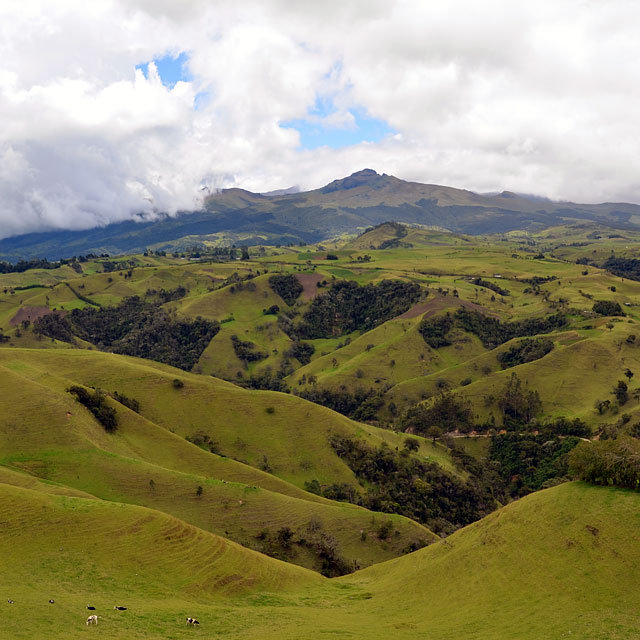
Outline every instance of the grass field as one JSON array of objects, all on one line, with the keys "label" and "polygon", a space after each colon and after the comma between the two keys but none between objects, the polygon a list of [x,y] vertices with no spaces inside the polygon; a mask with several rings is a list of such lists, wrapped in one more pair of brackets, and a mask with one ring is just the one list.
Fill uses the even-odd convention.
[{"label": "grass field", "polygon": [[[640,510],[638,493],[571,483],[531,495],[425,549],[339,579],[327,580],[313,573],[251,552],[158,512],[143,508],[53,494],[37,486],[29,489],[0,485],[0,517],[10,516],[11,526],[0,529],[0,553],[5,569],[0,577],[0,588],[15,604],[2,604],[2,638],[80,638],[92,634],[114,639],[158,639],[187,637],[291,640],[302,637],[439,639],[514,640],[581,638],[588,640],[630,640],[637,637],[640,599],[640,549],[635,536]],[[87,603],[96,607],[100,622],[95,629],[85,625]],[[196,616],[202,625],[196,630],[186,627],[185,616]],[[125,613],[112,610],[115,604],[129,607]]]},{"label": "grass field", "polygon": [[[567,483],[525,497],[442,539],[413,520],[327,499],[304,490],[309,481],[368,489],[330,445],[332,434],[403,452],[407,434],[387,428],[411,405],[432,400],[446,388],[469,400],[476,421],[502,420],[497,398],[513,372],[542,398],[542,417],[580,417],[592,428],[640,422],[640,282],[617,277],[595,265],[611,255],[640,257],[640,235],[585,224],[475,238],[426,228],[382,225],[356,238],[340,238],[322,245],[254,250],[250,261],[202,262],[164,256],[126,256],[117,270],[104,272],[104,259],[82,263],[81,273],[69,265],[0,276],[0,407],[0,640],[71,639],[95,635],[116,640],[202,638],[281,640],[330,637],[370,640],[538,640],[543,639],[634,640],[640,636],[640,492]],[[222,326],[191,371],[102,351],[87,342],[65,343],[36,335],[24,314],[120,303],[126,296],[152,296],[182,286],[186,295],[164,305],[176,318],[217,320]],[[293,344],[275,315],[262,312],[276,304],[298,322],[312,302],[317,281],[335,278],[366,284],[395,278],[420,284],[424,298],[405,313],[371,329],[307,341],[316,349],[307,365],[286,354]],[[475,335],[454,328],[448,347],[430,348],[418,330],[422,319],[454,311],[461,305],[509,322],[565,312],[569,323],[547,336],[555,346],[545,357],[503,370],[497,357],[519,342],[517,338],[489,351]],[[291,390],[377,391],[382,401],[375,419],[366,425],[289,393],[242,388],[250,376],[281,372]],[[120,393],[140,402],[136,413],[109,397],[105,402],[117,411],[119,425],[110,435],[67,390],[72,384]],[[417,451],[402,454],[435,463],[460,479],[469,478],[445,444],[416,436]],[[304,292],[290,308],[268,285],[273,273],[296,273],[306,284]],[[267,356],[258,362],[243,362],[233,350],[231,335],[252,343]],[[619,302],[626,317],[600,317],[590,312],[595,299]],[[487,456],[489,437],[455,439],[470,454],[479,460]],[[337,557],[354,573],[330,580],[319,574]],[[621,378],[628,383],[629,399],[619,405],[611,392]],[[97,607],[99,626],[86,627],[87,604]],[[200,629],[186,626],[186,615],[200,619]],[[593,404],[605,398],[613,402],[600,413]],[[392,523],[391,536],[378,535],[387,521]]]}]

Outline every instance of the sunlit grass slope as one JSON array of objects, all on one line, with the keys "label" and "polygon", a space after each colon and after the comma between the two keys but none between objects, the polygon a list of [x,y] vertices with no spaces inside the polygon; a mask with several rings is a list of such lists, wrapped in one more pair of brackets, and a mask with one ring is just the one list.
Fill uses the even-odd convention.
[{"label": "sunlit grass slope", "polygon": [[370,590],[372,597],[361,607],[384,621],[382,630],[390,634],[395,627],[403,637],[450,639],[464,638],[488,640],[572,637],[586,639],[636,639],[640,622],[640,547],[637,531],[640,521],[640,493],[571,483],[531,495],[498,511],[454,534],[446,540],[411,555],[363,571],[343,581]]},{"label": "sunlit grass slope", "polygon": [[[205,433],[217,442],[222,453],[258,467],[267,461],[274,475],[300,487],[308,480],[317,479],[322,483],[345,482],[356,483],[353,473],[335,454],[327,439],[331,433],[359,436],[376,445],[384,440],[392,446],[402,446],[403,435],[357,423],[328,409],[293,396],[276,392],[247,390],[214,378],[185,373],[167,366],[127,357],[93,351],[73,350],[40,351],[24,349],[5,349],[0,352],[0,365],[42,384],[54,386],[58,392],[63,391],[73,382],[124,393],[140,402],[140,413],[148,420],[182,437]],[[172,383],[176,377],[184,381],[184,388],[176,389]]]},{"label": "sunlit grass slope", "polygon": [[[0,529],[1,591],[16,602],[2,607],[2,637],[30,640],[41,637],[75,639],[91,633],[115,640],[161,639],[190,637],[268,640],[330,637],[360,640],[417,639],[442,640],[558,640],[569,637],[587,640],[636,640],[640,617],[640,546],[636,537],[640,516],[640,493],[571,483],[529,495],[425,549],[333,581],[252,553],[156,511],[0,485],[0,517],[11,524]],[[88,630],[84,623],[87,603],[97,607],[99,626]],[[199,630],[187,629],[183,619],[190,614],[201,621]],[[114,603],[129,606],[126,612],[113,611]]]},{"label": "sunlit grass slope", "polygon": [[[147,389],[145,406],[164,392],[176,399],[194,383],[202,383],[202,402],[211,401],[223,387],[241,392],[240,400],[233,401],[233,406],[251,402],[254,392],[239,389],[230,384],[186,373],[184,389],[173,389],[172,381],[176,371],[158,364],[156,369],[134,359],[87,351],[60,351],[62,359],[50,358],[58,352],[3,350],[0,367],[5,392],[0,400],[0,463],[108,500],[142,505],[160,509],[195,525],[254,548],[263,549],[260,535],[265,530],[275,535],[280,528],[290,527],[298,538],[304,538],[308,527],[329,534],[337,541],[339,555],[361,567],[396,556],[412,543],[432,541],[435,536],[421,525],[402,517],[376,514],[351,504],[333,502],[306,492],[283,479],[227,457],[212,454],[186,441],[184,437],[145,418],[116,403],[120,423],[115,434],[109,434],[65,390],[72,383],[96,384],[110,391],[126,389],[132,397],[144,397],[131,391],[134,381],[141,378],[156,385]],[[342,464],[326,441],[309,439],[303,436],[293,443],[299,455],[318,464],[316,457],[328,465],[332,455],[336,470]],[[286,554],[292,562],[319,569],[318,558],[303,545]],[[376,537],[377,528],[390,519],[397,533],[386,542]],[[256,446],[264,429],[259,419],[250,424],[259,432],[246,439],[245,449]],[[283,394],[269,394],[280,411],[290,398]],[[343,429],[350,428],[354,436],[360,427],[336,415]],[[318,409],[322,415],[333,413],[295,398],[295,403],[308,405],[311,415]],[[199,401],[183,403],[181,421],[188,419],[188,406],[197,407]],[[272,438],[287,441],[285,422]],[[363,430],[362,434],[377,443],[384,440]],[[109,373],[120,376],[112,388]],[[397,435],[381,432],[387,442]],[[307,420],[307,426],[319,426],[312,417]],[[319,443],[323,446],[315,455],[313,447]],[[218,438],[206,422],[207,432]],[[227,424],[231,441],[233,425]],[[208,409],[215,415],[216,402]]]},{"label": "sunlit grass slope", "polygon": [[[87,604],[94,606],[99,617],[97,631],[115,638],[138,637],[167,638],[184,631],[186,615],[196,616],[227,597],[243,594],[285,593],[324,582],[318,574],[261,555],[160,512],[133,506],[65,496],[48,495],[41,491],[0,484],[0,566],[0,590],[3,596],[0,634],[2,638],[69,638],[86,637]],[[121,615],[113,609],[115,604],[127,606],[129,610]]]}]

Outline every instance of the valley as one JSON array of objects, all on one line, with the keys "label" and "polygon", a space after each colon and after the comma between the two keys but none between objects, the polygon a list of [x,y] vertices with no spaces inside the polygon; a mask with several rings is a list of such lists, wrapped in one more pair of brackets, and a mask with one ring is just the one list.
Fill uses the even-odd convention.
[{"label": "valley", "polygon": [[233,255],[202,244],[184,252],[161,247],[123,256],[91,255],[0,273],[0,507],[3,593],[15,602],[1,616],[7,638],[84,637],[83,611],[88,599],[98,604],[99,631],[110,638],[181,638],[195,632],[184,624],[185,616],[197,617],[203,637],[254,638],[320,637],[319,631],[343,638],[561,638],[633,638],[637,628],[638,547],[634,535],[639,505],[632,479],[582,483],[571,465],[572,451],[617,439],[635,441],[640,435],[640,283],[633,272],[640,259],[640,233],[580,221],[535,231],[519,230],[472,236],[422,226],[383,222],[365,231],[301,246],[251,246]]}]

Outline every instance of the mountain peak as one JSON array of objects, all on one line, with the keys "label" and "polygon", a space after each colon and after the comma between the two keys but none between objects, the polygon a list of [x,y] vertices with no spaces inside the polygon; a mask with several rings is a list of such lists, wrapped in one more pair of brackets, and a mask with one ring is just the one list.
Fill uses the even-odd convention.
[{"label": "mountain peak", "polygon": [[388,183],[390,176],[383,174],[379,174],[374,170],[366,168],[356,172],[345,178],[339,179],[332,182],[320,189],[321,193],[325,194],[341,190],[346,190],[356,188],[362,186],[366,186],[377,189],[383,187]]}]

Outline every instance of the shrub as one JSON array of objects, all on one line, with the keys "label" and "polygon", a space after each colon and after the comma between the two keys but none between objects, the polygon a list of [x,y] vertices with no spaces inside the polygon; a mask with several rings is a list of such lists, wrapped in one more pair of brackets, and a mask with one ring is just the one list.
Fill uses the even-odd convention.
[{"label": "shrub", "polygon": [[115,409],[111,407],[107,404],[105,394],[100,390],[91,391],[81,386],[73,385],[66,390],[76,396],[77,401],[84,405],[102,425],[107,432],[114,432],[117,426],[117,415]]}]

